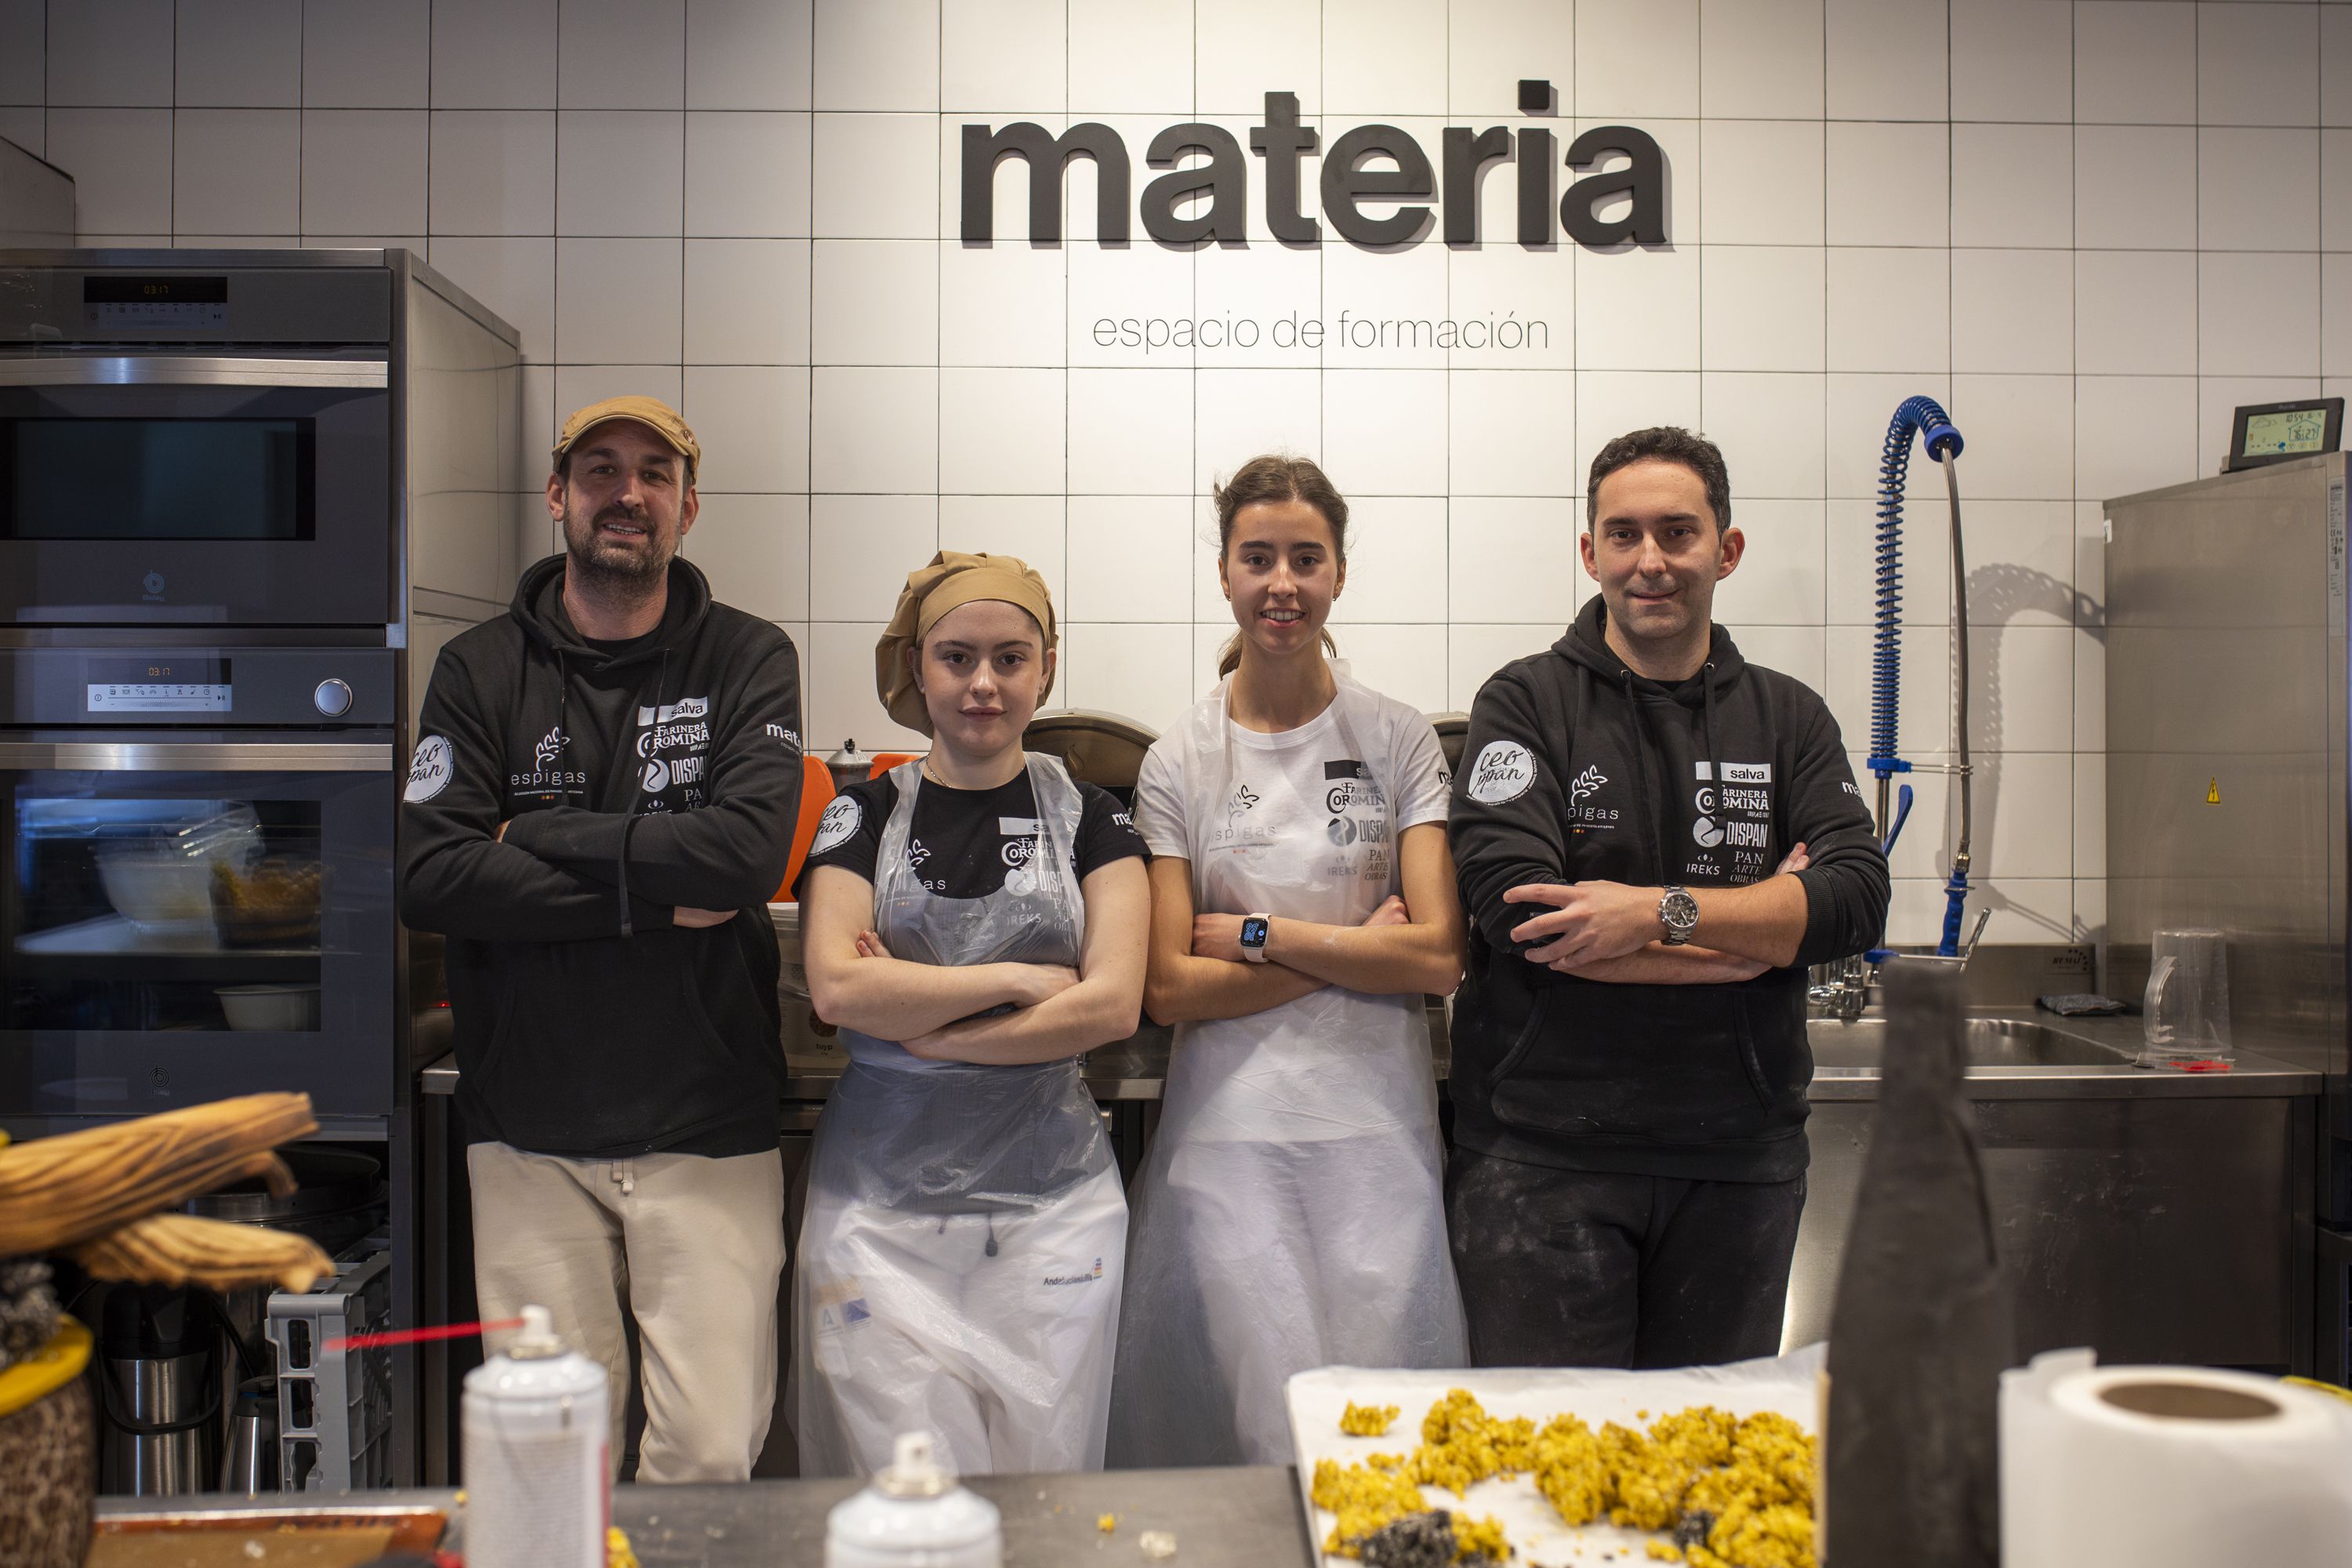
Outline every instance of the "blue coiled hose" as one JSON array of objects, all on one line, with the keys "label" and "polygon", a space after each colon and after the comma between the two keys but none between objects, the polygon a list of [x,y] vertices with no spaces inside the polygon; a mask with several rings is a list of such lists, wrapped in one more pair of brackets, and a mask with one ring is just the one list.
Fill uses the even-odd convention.
[{"label": "blue coiled hose", "polygon": [[[1871,740],[1868,765],[1878,780],[1877,826],[1889,855],[1911,808],[1914,792],[1907,784],[1901,787],[1899,806],[1890,817],[1887,800],[1889,782],[1895,773],[1911,772],[1911,764],[1896,754],[1900,665],[1901,524],[1907,466],[1915,432],[1930,458],[1957,458],[1963,449],[1963,439],[1940,405],[1927,396],[1913,396],[1900,405],[1890,423],[1883,446],[1875,547],[1875,619],[1873,654]],[[1957,956],[1961,910],[1967,889],[1968,857],[1965,837],[1947,886],[1948,910],[1939,953]],[[1945,467],[1952,495],[1956,572],[1958,569],[1958,489],[1948,460]],[[1968,787],[1963,765],[1961,788]]]},{"label": "blue coiled hose", "polygon": [[[1932,459],[1941,449],[1957,458],[1964,447],[1962,437],[1939,405],[1927,396],[1914,396],[1901,404],[1890,423],[1883,447],[1875,549],[1876,600],[1872,676],[1871,770],[1882,782],[1912,767],[1896,755],[1900,655],[1901,525],[1907,466],[1915,432]],[[1890,827],[1882,813],[1881,832]]]}]

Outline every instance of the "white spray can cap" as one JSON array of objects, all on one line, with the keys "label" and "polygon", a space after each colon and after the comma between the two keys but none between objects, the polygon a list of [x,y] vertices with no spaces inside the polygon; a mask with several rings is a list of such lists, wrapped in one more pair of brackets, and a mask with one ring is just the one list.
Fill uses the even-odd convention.
[{"label": "white spray can cap", "polygon": [[825,1568],[1002,1568],[1002,1520],[995,1506],[961,1486],[953,1473],[936,1459],[931,1435],[918,1431],[897,1437],[892,1465],[877,1474],[869,1487],[835,1508],[827,1518]]}]

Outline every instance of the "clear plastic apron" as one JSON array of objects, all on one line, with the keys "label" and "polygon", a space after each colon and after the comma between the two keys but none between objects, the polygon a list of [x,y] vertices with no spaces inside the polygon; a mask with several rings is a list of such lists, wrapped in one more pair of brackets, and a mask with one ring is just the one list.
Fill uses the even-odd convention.
[{"label": "clear plastic apron", "polygon": [[[922,1060],[893,1043],[845,1028],[839,1034],[851,1062],[827,1102],[812,1153],[811,1181],[872,1205],[946,1212],[1034,1207],[1112,1164],[1110,1151],[1076,1058],[1017,1068]],[[876,928],[894,958],[927,964],[961,966],[1009,962],[1076,967],[1083,943],[1084,905],[1072,859],[1082,808],[1079,792],[1057,760],[1034,754],[1025,761],[1036,804],[1038,832],[1023,864],[1010,869],[1002,890],[975,900],[950,899],[924,889],[907,855],[921,775],[919,761],[892,772],[898,797],[882,835],[875,882]]]},{"label": "clear plastic apron", "polygon": [[[1289,1462],[1282,1390],[1289,1373],[1325,1364],[1441,1368],[1466,1363],[1466,1337],[1444,1226],[1436,1097],[1423,997],[1372,995],[1330,986],[1254,1016],[1181,1026],[1166,1084],[1160,1125],[1137,1186],[1109,1458],[1113,1466]],[[1170,739],[1181,747],[1196,910],[1357,926],[1401,886],[1393,825],[1396,779],[1329,777],[1311,798],[1303,797],[1269,754],[1236,743],[1225,715],[1230,682],[1192,711]],[[1341,674],[1331,714],[1338,758],[1371,763],[1359,737],[1379,732],[1379,700]]]},{"label": "clear plastic apron", "polygon": [[[793,1410],[805,1475],[871,1473],[887,1461],[897,1432],[921,1426],[937,1433],[958,1470],[1065,1469],[1099,1464],[1127,1216],[1109,1147],[1076,1058],[1014,1068],[922,1060],[895,1043],[843,1029],[850,1063],[829,1100],[813,1140],[807,1207],[796,1260]],[[1037,833],[996,894],[956,900],[923,889],[907,856],[921,776],[919,761],[893,771],[898,801],[882,834],[875,883],[876,929],[896,959],[958,967],[1002,961],[1076,966],[1083,945],[1084,907],[1073,860],[1083,800],[1059,761],[1032,754],[1025,763],[1036,803]]]}]

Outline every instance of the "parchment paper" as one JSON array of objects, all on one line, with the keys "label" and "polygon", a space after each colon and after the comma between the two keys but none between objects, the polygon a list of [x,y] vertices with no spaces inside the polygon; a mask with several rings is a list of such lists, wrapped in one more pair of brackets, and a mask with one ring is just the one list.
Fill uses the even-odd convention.
[{"label": "parchment paper", "polygon": [[[1375,1453],[1408,1453],[1421,1443],[1420,1426],[1430,1406],[1453,1388],[1467,1388],[1492,1415],[1506,1419],[1526,1415],[1540,1426],[1554,1415],[1573,1413],[1597,1430],[1606,1420],[1638,1428],[1665,1414],[1696,1405],[1711,1405],[1738,1415],[1776,1411],[1814,1432],[1823,1347],[1818,1345],[1787,1355],[1708,1368],[1645,1372],[1563,1369],[1463,1369],[1449,1371],[1400,1371],[1328,1367],[1291,1376],[1286,1390],[1302,1498],[1318,1548],[1336,1521],[1330,1511],[1315,1508],[1311,1496],[1313,1468],[1320,1458],[1358,1464]],[[1662,1536],[1599,1523],[1571,1529],[1525,1473],[1512,1479],[1480,1482],[1461,1500],[1441,1487],[1423,1488],[1430,1505],[1500,1521],[1521,1563],[1538,1568],[1580,1568],[1610,1561],[1646,1563],[1645,1543]],[[1360,1405],[1400,1406],[1400,1415],[1385,1437],[1359,1437],[1339,1432],[1339,1416],[1350,1400]],[[1328,1553],[1321,1561],[1330,1568],[1357,1568],[1352,1560]]]}]

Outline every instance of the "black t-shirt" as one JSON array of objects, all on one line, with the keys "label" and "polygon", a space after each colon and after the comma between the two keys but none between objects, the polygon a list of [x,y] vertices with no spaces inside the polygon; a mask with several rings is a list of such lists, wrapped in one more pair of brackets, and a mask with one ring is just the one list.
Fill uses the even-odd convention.
[{"label": "black t-shirt", "polygon": [[[995,894],[1034,836],[1035,795],[1026,771],[1003,786],[984,791],[959,790],[926,779],[918,795],[907,853],[921,882],[931,893],[968,900]],[[898,802],[897,787],[887,775],[852,785],[835,799],[823,816],[794,896],[803,896],[808,873],[818,866],[838,866],[875,881],[882,833]],[[1083,805],[1074,857],[1079,881],[1100,867],[1130,857],[1149,858],[1149,852],[1128,811],[1100,786],[1078,782]]]}]

